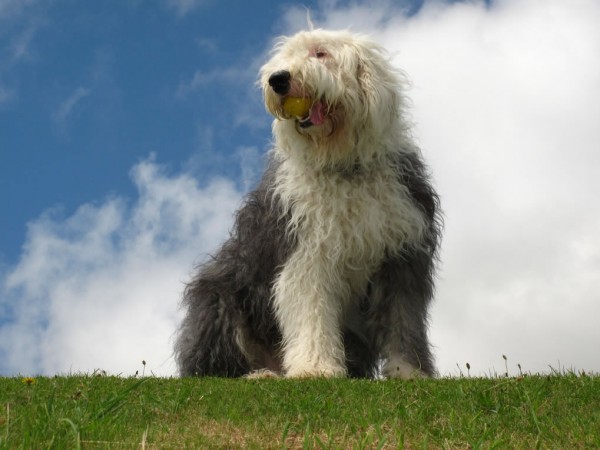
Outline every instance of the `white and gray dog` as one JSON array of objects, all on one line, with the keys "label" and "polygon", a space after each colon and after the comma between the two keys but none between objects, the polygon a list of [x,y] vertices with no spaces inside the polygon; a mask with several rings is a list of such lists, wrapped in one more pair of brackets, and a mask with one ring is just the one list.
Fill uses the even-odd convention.
[{"label": "white and gray dog", "polygon": [[409,126],[405,117],[401,74],[392,68],[383,49],[365,37],[337,31],[311,30],[278,41],[271,59],[262,67],[260,80],[267,109],[276,117],[273,124],[274,147],[269,156],[269,165],[257,189],[249,194],[238,214],[230,237],[214,257],[202,266],[185,291],[183,305],[188,310],[178,334],[174,351],[181,375],[241,376],[254,373],[279,374],[288,377],[342,376],[407,378],[435,374],[427,333],[428,309],[434,290],[434,274],[441,231],[441,218],[437,199],[419,150],[411,139]]}]

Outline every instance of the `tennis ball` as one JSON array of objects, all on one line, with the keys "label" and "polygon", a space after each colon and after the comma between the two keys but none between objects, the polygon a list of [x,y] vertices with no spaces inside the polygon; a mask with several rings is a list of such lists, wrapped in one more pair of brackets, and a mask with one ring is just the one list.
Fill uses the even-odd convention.
[{"label": "tennis ball", "polygon": [[311,105],[311,101],[306,98],[290,97],[286,97],[283,103],[282,107],[285,112],[293,116],[302,117],[306,116],[310,109]]}]

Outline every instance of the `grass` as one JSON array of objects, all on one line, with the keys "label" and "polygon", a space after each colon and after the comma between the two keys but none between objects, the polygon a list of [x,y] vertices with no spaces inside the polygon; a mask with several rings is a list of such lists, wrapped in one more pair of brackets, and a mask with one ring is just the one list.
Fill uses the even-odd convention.
[{"label": "grass", "polygon": [[200,379],[128,378],[89,375],[48,378],[0,378],[0,448],[251,448],[262,449],[301,448],[305,449],[474,448],[600,448],[600,376],[555,373],[551,375],[531,375],[515,377],[473,378],[468,377],[405,381],[332,380],[328,379],[299,380],[267,379],[256,380],[204,378]]}]

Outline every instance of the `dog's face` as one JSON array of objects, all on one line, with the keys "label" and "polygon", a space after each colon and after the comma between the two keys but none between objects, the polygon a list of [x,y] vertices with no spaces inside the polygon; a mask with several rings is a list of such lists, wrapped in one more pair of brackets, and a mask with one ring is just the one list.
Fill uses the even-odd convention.
[{"label": "dog's face", "polygon": [[348,134],[350,130],[361,134],[365,128],[372,131],[385,130],[391,121],[398,119],[399,85],[397,73],[389,64],[381,48],[367,39],[344,32],[315,30],[300,33],[288,38],[282,38],[275,47],[272,58],[261,68],[260,81],[263,90],[266,108],[280,121],[292,121],[298,133],[307,136],[326,138],[339,138],[340,133]]}]

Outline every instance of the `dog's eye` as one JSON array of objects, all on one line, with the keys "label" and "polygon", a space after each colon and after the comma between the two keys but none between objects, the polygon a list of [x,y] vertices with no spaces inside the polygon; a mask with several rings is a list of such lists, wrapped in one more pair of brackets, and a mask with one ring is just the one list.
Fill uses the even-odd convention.
[{"label": "dog's eye", "polygon": [[316,58],[320,58],[318,59],[325,58],[327,56],[327,52],[323,50],[317,50],[315,54]]}]

